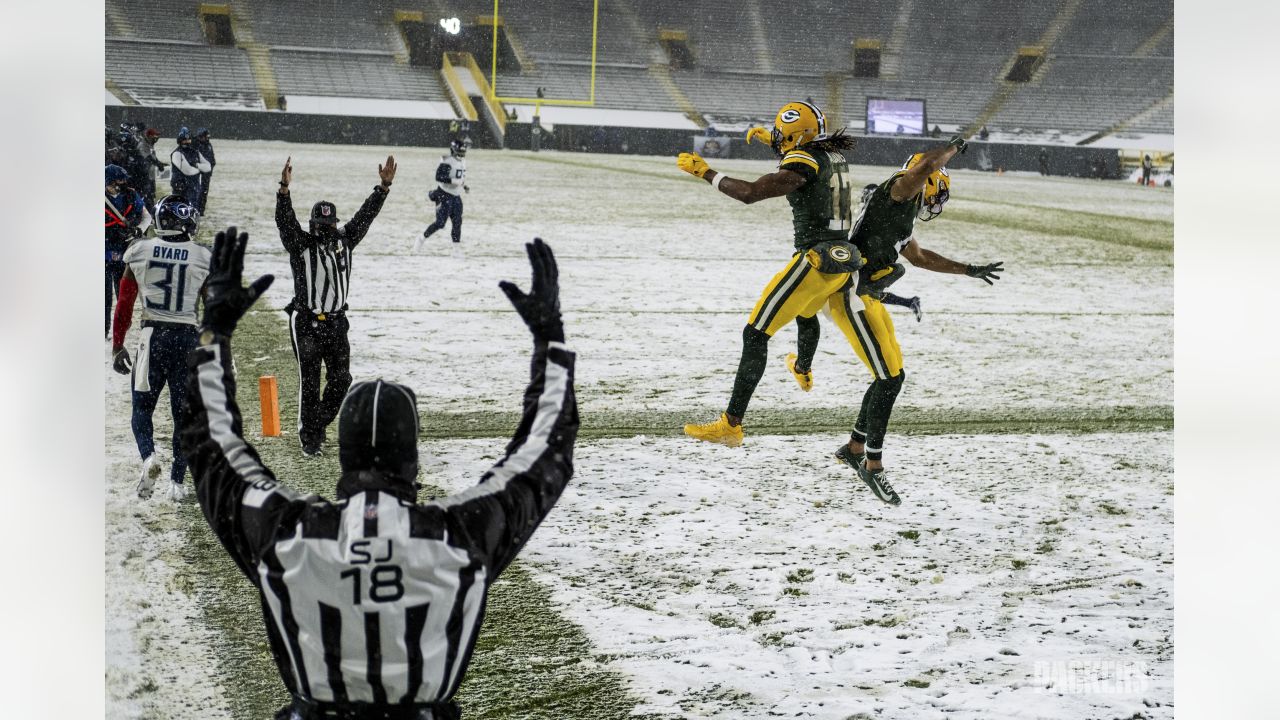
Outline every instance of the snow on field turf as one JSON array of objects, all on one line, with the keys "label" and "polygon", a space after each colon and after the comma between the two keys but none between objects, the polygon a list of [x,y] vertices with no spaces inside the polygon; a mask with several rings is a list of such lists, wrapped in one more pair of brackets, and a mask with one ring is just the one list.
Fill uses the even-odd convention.
[{"label": "snow on field turf", "polygon": [[[315,199],[332,199],[345,219],[367,197],[385,153],[395,152],[400,169],[392,194],[354,258],[351,296],[352,368],[356,376],[390,375],[421,388],[425,411],[489,410],[522,390],[527,339],[496,284],[501,278],[529,282],[522,243],[537,234],[547,238],[559,256],[568,338],[581,352],[579,379],[583,409],[687,409],[696,414],[718,409],[727,397],[747,315],[767,281],[784,266],[791,252],[789,211],[782,200],[743,206],[680,174],[668,158],[476,151],[468,155],[470,181],[462,246],[453,246],[443,231],[416,257],[407,251],[433,215],[425,198],[440,150],[229,142],[219,145],[220,163],[205,233],[234,221],[252,231],[248,272],[273,272],[280,278],[265,303],[280,309],[291,297],[291,276],[273,224],[275,182],[286,155],[294,158],[294,207],[303,217]],[[894,309],[909,376],[901,408],[1164,406],[1172,399],[1172,254],[1072,236],[1072,217],[1054,217],[1053,235],[944,217],[917,230],[924,246],[967,262],[1003,260],[1007,271],[994,287],[966,277],[911,270],[894,290],[922,297],[926,315],[921,323]],[[1172,194],[1117,183],[956,171],[955,217],[980,207],[982,216],[1041,215],[1027,203],[1152,221],[1151,242],[1171,242]],[[784,329],[770,348],[774,359],[754,400],[754,406],[843,407],[858,399],[869,376],[834,325],[824,321],[816,392],[799,397],[781,370],[780,357],[794,347],[794,330]],[[769,171],[769,162],[729,161],[716,164],[745,177]],[[855,183],[880,178],[891,169],[854,165]],[[282,393],[296,393],[296,378],[284,377]],[[492,372],[476,383],[477,368]]]},{"label": "snow on field turf", "polygon": [[[742,453],[664,438],[583,442],[573,487],[531,544],[528,558],[555,589],[568,619],[588,627],[601,652],[614,653],[653,710],[696,717],[758,717],[770,711],[832,718],[881,708],[885,717],[931,717],[954,707],[962,717],[1100,717],[1171,714],[1169,434],[1150,435],[942,437],[893,437],[890,464],[906,504],[895,511],[878,504],[825,459],[837,437],[752,438]],[[567,333],[577,351],[582,413],[672,408],[703,420],[727,400],[746,316],[763,286],[791,255],[790,216],[782,199],[743,207],[678,172],[670,158],[480,151],[470,152],[463,244],[455,248],[443,232],[417,257],[406,252],[435,214],[425,197],[442,150],[222,141],[201,242],[230,223],[252,232],[246,275],[273,271],[279,279],[261,306],[283,326],[292,281],[273,221],[276,181],[286,156],[293,156],[293,204],[302,217],[322,197],[348,219],[377,181],[376,165],[393,152],[401,168],[390,197],[354,259],[351,314],[354,374],[397,377],[417,388],[424,413],[513,411],[527,375],[528,337],[496,287],[500,278],[529,283],[522,243],[540,234],[559,255]],[[911,270],[894,290],[924,298],[925,322],[893,309],[909,375],[898,407],[986,410],[1168,406],[1172,403],[1172,192],[1117,183],[957,171],[950,214],[917,229],[923,245],[965,262],[1004,260],[1007,272],[993,288],[970,278]],[[183,581],[179,518],[160,497],[140,504],[133,497],[137,458],[130,433],[127,381],[107,370],[108,529],[108,696],[113,717],[225,716],[210,633]],[[795,343],[790,327],[780,332],[752,408],[853,408],[869,378],[833,325],[824,321],[814,393],[798,393],[779,360]],[[1050,695],[1036,685],[1034,662],[1141,659],[1152,673],[1143,695]],[[476,442],[427,442],[437,470],[460,483],[481,471]],[[748,179],[771,170],[768,162],[723,161],[715,167]],[[893,168],[853,165],[854,186],[883,179]],[[284,373],[281,404],[291,409],[297,379]],[[156,437],[167,437],[167,399],[161,399]]]},{"label": "snow on field turf", "polygon": [[[895,439],[891,462],[903,504],[895,509],[879,502],[828,456],[840,439],[828,436],[754,437],[739,451],[672,437],[580,442],[572,484],[522,555],[597,646],[631,677],[636,694],[648,700],[641,710],[692,718],[739,718],[772,715],[840,719],[862,711],[894,718],[997,718],[1172,717],[1172,435],[1164,432],[1083,436],[1037,435],[913,437]],[[484,471],[493,441],[444,441],[424,443],[424,475],[456,492]],[[1051,669],[1072,662],[1102,662],[1101,687],[1125,692],[1080,693],[1086,679],[1057,676],[1063,693],[1048,689]],[[1141,671],[1124,685],[1124,667]]]},{"label": "snow on field turf", "polygon": [[[107,542],[105,547],[106,705],[108,718],[208,718],[231,717],[215,679],[219,674],[216,659],[208,653],[213,644],[210,630],[203,624],[194,589],[183,584],[184,541],[177,509],[164,495],[168,486],[168,464],[149,500],[138,500],[135,490],[140,464],[130,427],[130,380],[111,371],[109,352],[104,352],[106,396],[106,518]],[[166,391],[155,416],[157,446],[169,457],[171,431]]]}]

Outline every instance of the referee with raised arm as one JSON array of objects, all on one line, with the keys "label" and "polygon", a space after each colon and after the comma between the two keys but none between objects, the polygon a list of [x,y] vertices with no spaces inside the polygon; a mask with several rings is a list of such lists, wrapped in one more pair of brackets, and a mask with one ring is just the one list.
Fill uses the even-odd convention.
[{"label": "referee with raised arm", "polygon": [[281,484],[244,439],[232,368],[230,338],[240,317],[273,281],[269,274],[242,288],[241,277],[247,235],[232,228],[216,236],[199,347],[192,351],[183,437],[203,514],[227,551],[259,592],[271,651],[293,701],[277,713],[276,720],[457,720],[461,712],[452,699],[462,681],[480,630],[488,590],[555,504],[571,475],[578,417],[573,385],[574,353],[565,346],[559,310],[557,268],[550,248],[538,239],[526,245],[534,276],[527,295],[508,282],[499,284],[533,334],[532,379],[524,395],[522,419],[503,456],[470,489],[446,498],[417,505],[418,419],[415,396],[407,387],[381,379],[356,384],[344,399],[338,421],[341,475],[336,488],[337,503],[300,495]]},{"label": "referee with raised arm", "polygon": [[[294,297],[287,307],[291,340],[299,371],[299,402],[298,433],[303,452],[310,456],[319,455],[325,438],[325,430],[337,415],[341,401],[351,384],[350,364],[349,325],[345,316],[351,271],[351,254],[366,234],[385,201],[396,172],[395,159],[389,155],[384,165],[379,165],[380,182],[347,224],[340,228],[337,210],[333,203],[322,200],[312,207],[308,231],[303,230],[293,209],[289,188],[292,177],[291,156],[286,162],[280,180],[275,215],[281,241],[288,254],[294,281]],[[321,364],[325,367],[325,388],[321,394]]]}]

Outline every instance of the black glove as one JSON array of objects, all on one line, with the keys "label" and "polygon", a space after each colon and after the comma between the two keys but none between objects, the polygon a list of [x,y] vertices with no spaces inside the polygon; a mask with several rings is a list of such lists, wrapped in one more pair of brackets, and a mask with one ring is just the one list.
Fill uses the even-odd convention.
[{"label": "black glove", "polygon": [[554,341],[563,342],[564,336],[559,306],[558,270],[551,248],[538,237],[531,243],[525,243],[532,268],[532,287],[528,294],[522,293],[514,283],[503,281],[498,284],[529,328],[536,341]]},{"label": "black glove", "polygon": [[960,136],[952,136],[947,146],[954,146],[958,148],[958,154],[964,154],[967,149],[968,144],[966,140]]},{"label": "black glove", "polygon": [[992,281],[1000,279],[997,273],[1003,272],[1002,261],[984,265],[967,265],[965,272],[966,276],[977,278],[985,281],[988,285],[993,285]]},{"label": "black glove", "polygon": [[132,361],[126,349],[122,347],[114,351],[113,356],[113,369],[118,373],[124,375],[129,375],[132,371]]},{"label": "black glove", "polygon": [[273,275],[267,274],[257,279],[247,288],[242,286],[242,277],[244,254],[248,238],[248,233],[238,233],[234,226],[216,234],[210,272],[207,279],[203,327],[219,335],[229,337],[246,311],[273,282]]}]

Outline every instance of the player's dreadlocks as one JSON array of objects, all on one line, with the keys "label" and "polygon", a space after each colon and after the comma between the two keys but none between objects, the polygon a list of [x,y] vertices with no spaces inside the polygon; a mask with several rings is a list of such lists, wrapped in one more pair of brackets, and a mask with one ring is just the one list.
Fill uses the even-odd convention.
[{"label": "player's dreadlocks", "polygon": [[850,151],[855,148],[857,143],[855,138],[846,134],[845,129],[841,129],[830,135],[826,139],[815,140],[805,144],[804,148],[810,148],[834,152],[839,152]]}]

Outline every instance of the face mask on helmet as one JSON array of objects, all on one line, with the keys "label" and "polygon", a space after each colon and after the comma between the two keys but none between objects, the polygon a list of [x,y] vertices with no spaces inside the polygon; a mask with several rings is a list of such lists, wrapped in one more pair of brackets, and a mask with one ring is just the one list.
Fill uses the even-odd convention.
[{"label": "face mask on helmet", "polygon": [[458,141],[453,141],[451,144],[451,154],[456,157],[465,157],[467,149],[466,144]]},{"label": "face mask on helmet", "polygon": [[802,144],[826,138],[825,117],[820,109],[806,102],[793,102],[785,105],[778,112],[771,133],[771,146],[775,153],[780,156]]},{"label": "face mask on helmet", "polygon": [[921,196],[921,203],[916,215],[917,219],[926,222],[938,217],[942,212],[945,204],[949,199],[949,183],[945,176],[945,170],[940,170],[944,177],[937,177],[937,172],[926,181],[926,187]]},{"label": "face mask on helmet", "polygon": [[197,228],[200,215],[198,209],[177,195],[170,195],[163,199],[156,205],[155,218],[155,235],[160,236],[174,236],[185,235],[189,237],[194,236]]}]

